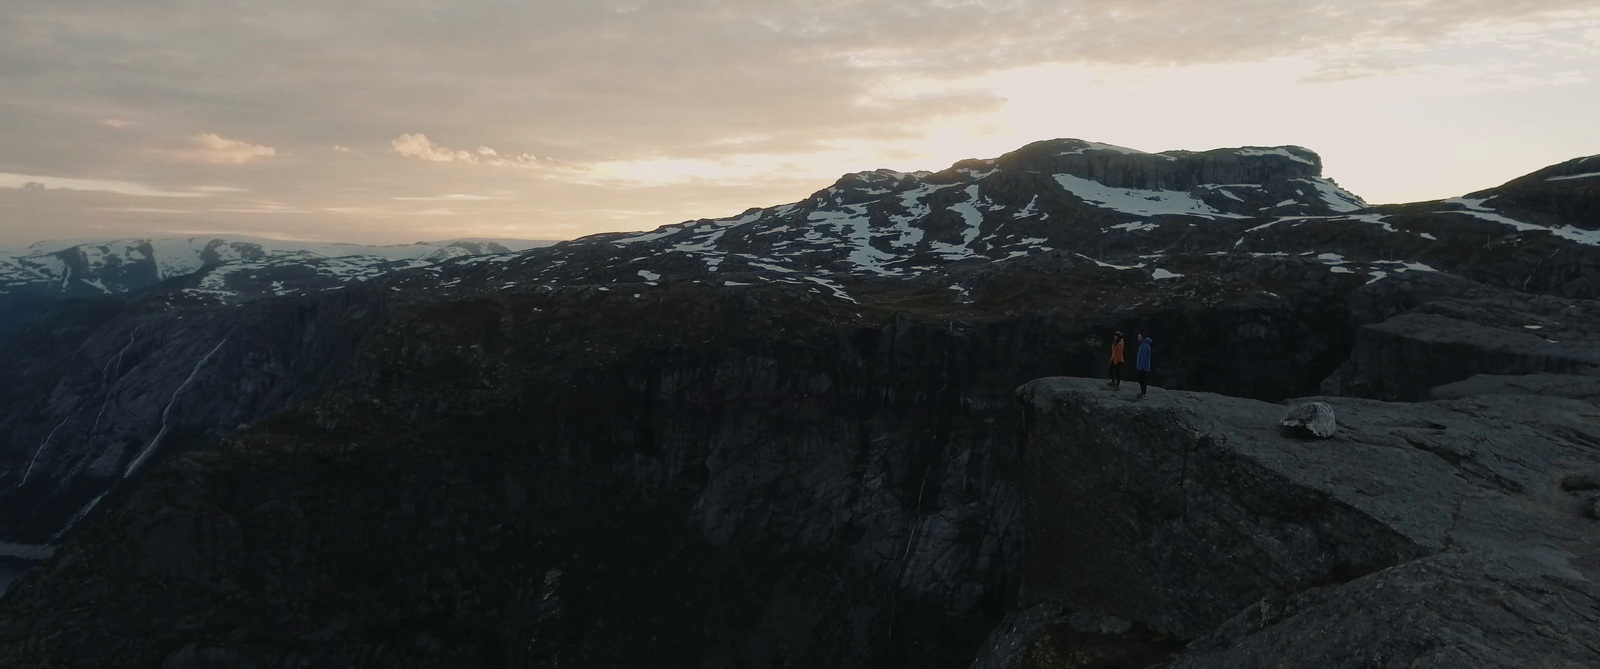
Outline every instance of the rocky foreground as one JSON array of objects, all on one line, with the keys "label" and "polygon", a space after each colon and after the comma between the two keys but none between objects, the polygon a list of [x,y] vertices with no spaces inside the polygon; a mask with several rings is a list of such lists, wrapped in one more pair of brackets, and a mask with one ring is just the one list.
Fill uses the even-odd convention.
[{"label": "rocky foreground", "polygon": [[1415,405],[1343,398],[1318,398],[1334,406],[1340,430],[1326,441],[1288,432],[1279,425],[1285,406],[1208,394],[1156,390],[1143,401],[1094,380],[1051,378],[1028,383],[1018,391],[1028,418],[1023,464],[1026,536],[1023,609],[1000,627],[976,666],[1144,666],[1134,660],[1162,658],[1161,667],[1587,667],[1600,659],[1600,537],[1594,505],[1600,482],[1600,406],[1565,398],[1493,395]]}]

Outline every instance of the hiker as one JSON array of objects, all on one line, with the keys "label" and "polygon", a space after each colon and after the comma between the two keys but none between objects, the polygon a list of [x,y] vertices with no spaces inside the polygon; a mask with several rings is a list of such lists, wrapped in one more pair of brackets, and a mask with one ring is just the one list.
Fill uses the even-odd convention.
[{"label": "hiker", "polygon": [[1107,385],[1115,387],[1120,387],[1120,370],[1124,360],[1124,339],[1121,332],[1117,331],[1113,335],[1109,361],[1109,380]]},{"label": "hiker", "polygon": [[1137,334],[1139,345],[1136,361],[1137,378],[1140,388],[1139,397],[1144,397],[1147,392],[1147,379],[1151,363],[1151,340],[1142,333]]}]

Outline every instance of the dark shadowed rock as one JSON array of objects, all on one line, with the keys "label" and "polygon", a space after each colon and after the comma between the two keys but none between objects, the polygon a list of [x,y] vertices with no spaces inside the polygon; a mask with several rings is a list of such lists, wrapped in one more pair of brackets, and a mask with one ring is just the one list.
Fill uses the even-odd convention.
[{"label": "dark shadowed rock", "polygon": [[1600,470],[1575,473],[1566,476],[1561,479],[1561,489],[1568,491],[1579,491],[1600,490]]},{"label": "dark shadowed rock", "polygon": [[1540,375],[1531,385],[1484,381],[1439,390],[1444,398],[1488,392],[1509,392],[1573,397],[1590,395],[1593,383],[1553,377],[1600,377],[1600,303],[1590,300],[1535,297],[1481,288],[1452,295],[1430,295],[1397,315],[1374,313],[1381,321],[1359,327],[1349,362],[1324,382],[1322,392],[1395,401],[1428,400],[1434,388],[1462,382],[1477,376],[1498,377]]},{"label": "dark shadowed rock", "polygon": [[1430,399],[1458,399],[1479,395],[1509,394],[1560,397],[1590,401],[1600,401],[1600,376],[1586,376],[1557,374],[1494,375],[1480,374],[1461,381],[1431,388],[1429,392]]},{"label": "dark shadowed rock", "polygon": [[1164,669],[1263,669],[1285,667],[1463,667],[1506,669],[1533,667],[1593,667],[1600,659],[1600,620],[1594,607],[1600,600],[1600,587],[1581,579],[1498,575],[1483,560],[1467,555],[1446,553],[1408,563],[1343,584],[1311,590],[1282,601],[1262,601],[1246,608],[1209,635],[1189,645],[1177,660],[1160,666]]},{"label": "dark shadowed rock", "polygon": [[1281,419],[1281,425],[1286,428],[1290,428],[1303,433],[1308,433],[1320,438],[1329,438],[1333,436],[1337,428],[1337,424],[1334,412],[1331,406],[1324,402],[1309,402],[1295,406]]}]

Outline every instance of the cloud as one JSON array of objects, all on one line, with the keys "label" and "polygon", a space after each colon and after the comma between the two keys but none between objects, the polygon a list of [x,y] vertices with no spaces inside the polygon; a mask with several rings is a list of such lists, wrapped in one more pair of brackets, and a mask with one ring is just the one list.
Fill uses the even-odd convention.
[{"label": "cloud", "polygon": [[[1211,147],[1216,131],[1189,118],[1198,107],[1269,122],[1289,115],[1301,123],[1283,141],[1309,143],[1314,129],[1352,127],[1350,109],[1397,129],[1424,113],[1439,120],[1405,136],[1440,136],[1431,147],[1415,146],[1406,159],[1513,135],[1544,152],[1600,151],[1575,117],[1600,97],[1581,77],[1600,70],[1600,14],[1592,0],[631,0],[491,2],[396,0],[387,5],[293,0],[239,4],[172,0],[133,3],[12,0],[0,29],[0,67],[7,89],[0,127],[6,169],[28,174],[102,174],[155,191],[180,192],[215,179],[217,166],[249,164],[238,185],[313,212],[384,201],[387,214],[457,205],[485,225],[614,227],[597,208],[631,211],[628,226],[667,223],[675,216],[739,212],[743,207],[797,199],[841,173],[874,167],[941,168],[958,147],[964,156],[995,155],[1016,145],[989,141],[1006,132],[1098,138],[1155,149]],[[1242,74],[1208,89],[1129,95],[1153,71],[1288,61],[1302,65],[1280,80]],[[1034,69],[1092,71],[1092,77],[1038,77],[1024,86],[1061,92],[1020,125],[1003,122],[1025,95],[986,80]],[[394,200],[418,194],[490,192],[501,187],[545,210],[494,212],[495,203],[427,204]],[[1492,89],[1568,85],[1559,95],[1466,99],[1459,93],[1469,79]],[[1331,94],[1363,82],[1425,80],[1426,91],[1378,91],[1360,100]],[[1274,100],[1293,98],[1297,86],[1327,92],[1327,103],[1268,114]],[[1444,133],[1450,119],[1465,119],[1491,103],[1481,131]],[[373,138],[391,137],[388,160],[364,160],[359,171],[338,154],[377,155]],[[137,119],[121,133],[82,132],[86,123]],[[155,153],[138,141],[175,136],[186,145]],[[1105,119],[1136,118],[1142,134],[1120,134]],[[1348,146],[1375,147],[1367,127],[1353,127]],[[282,225],[311,225],[336,219],[307,215]],[[374,222],[365,233],[405,235]],[[288,147],[315,147],[287,161]],[[1484,163],[1513,164],[1478,151]]]},{"label": "cloud", "polygon": [[447,194],[438,196],[398,196],[391,199],[402,201],[486,201],[512,199],[504,196],[491,196],[471,194]]},{"label": "cloud", "polygon": [[134,125],[131,121],[113,118],[105,118],[98,121],[103,125],[117,129],[123,129]]},{"label": "cloud", "polygon": [[214,133],[204,133],[190,138],[191,148],[175,152],[176,156],[183,160],[211,164],[245,164],[256,160],[274,157],[278,154],[275,148],[222,137]]},{"label": "cloud", "polygon": [[104,208],[105,211],[110,211],[128,213],[163,214],[190,214],[194,212],[186,210],[167,208],[143,207],[119,207],[117,208]]},{"label": "cloud", "polygon": [[413,134],[402,134],[391,141],[391,148],[401,156],[435,162],[462,162],[475,164],[478,160],[476,156],[469,152],[448,149],[434,144],[424,135],[420,133]]},{"label": "cloud", "polygon": [[36,192],[51,190],[92,191],[143,197],[187,198],[204,197],[200,193],[168,191],[140,184],[121,181],[92,179],[52,177],[7,173],[0,173],[0,188],[16,188]]},{"label": "cloud", "polygon": [[526,153],[509,157],[501,157],[497,151],[487,146],[480,146],[472,151],[450,149],[433,142],[422,133],[407,133],[400,135],[391,141],[391,148],[401,156],[434,162],[452,162],[499,167],[515,167],[528,168],[556,167],[558,166]]}]

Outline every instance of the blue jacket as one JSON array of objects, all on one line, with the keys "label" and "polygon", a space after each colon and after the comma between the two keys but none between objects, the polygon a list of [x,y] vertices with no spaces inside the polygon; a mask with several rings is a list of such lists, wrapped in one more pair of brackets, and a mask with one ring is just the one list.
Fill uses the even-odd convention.
[{"label": "blue jacket", "polygon": [[1150,372],[1151,356],[1151,339],[1147,337],[1141,341],[1137,355],[1136,364],[1136,369],[1142,371]]}]

